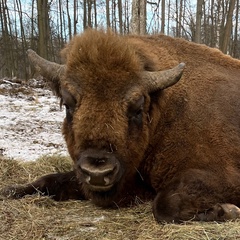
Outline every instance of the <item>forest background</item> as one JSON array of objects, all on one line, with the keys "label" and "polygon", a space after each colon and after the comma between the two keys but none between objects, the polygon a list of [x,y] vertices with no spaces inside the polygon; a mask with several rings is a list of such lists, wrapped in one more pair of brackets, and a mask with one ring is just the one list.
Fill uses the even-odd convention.
[{"label": "forest background", "polygon": [[218,48],[222,51],[236,58],[240,58],[239,14],[239,0],[195,0],[197,1],[186,0],[75,0],[0,0],[0,78],[6,77],[10,78],[15,77],[23,79],[28,79],[32,74],[26,55],[26,49],[31,48],[38,52],[38,54],[47,59],[53,61],[60,62],[59,52],[70,39],[75,35],[82,32],[89,27],[95,28],[108,27],[120,34],[156,34],[161,33],[175,37],[179,37],[199,43]]}]

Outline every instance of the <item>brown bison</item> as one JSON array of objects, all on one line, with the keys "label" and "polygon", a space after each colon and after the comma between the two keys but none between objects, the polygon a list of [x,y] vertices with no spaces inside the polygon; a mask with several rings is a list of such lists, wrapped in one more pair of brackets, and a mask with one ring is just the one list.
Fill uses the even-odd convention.
[{"label": "brown bison", "polygon": [[131,205],[137,199],[148,200],[153,199],[153,212],[157,221],[178,222],[192,219],[205,221],[233,219],[240,216],[240,212],[237,206],[240,206],[240,61],[223,54],[218,50],[190,42],[161,35],[151,36],[119,36],[109,31],[88,30],[72,40],[61,53],[66,63],[61,65],[44,60],[31,50],[27,51],[31,62],[51,84],[53,90],[66,108],[66,117],[63,124],[63,132],[73,164],[73,171],[66,173],[60,173],[44,176],[34,182],[24,186],[8,187],[1,191],[6,196],[16,198],[39,191],[57,200],[78,199],[91,199],[94,204],[105,207]]}]

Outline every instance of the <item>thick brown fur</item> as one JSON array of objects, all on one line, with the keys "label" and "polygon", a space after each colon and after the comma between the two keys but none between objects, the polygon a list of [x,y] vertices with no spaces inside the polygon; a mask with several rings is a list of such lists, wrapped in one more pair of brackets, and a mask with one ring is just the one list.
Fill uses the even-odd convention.
[{"label": "thick brown fur", "polygon": [[[118,205],[130,203],[136,196],[145,199],[156,197],[153,204],[154,215],[158,221],[179,221],[192,219],[203,220],[218,220],[223,218],[218,204],[230,203],[240,207],[240,61],[223,54],[219,50],[210,48],[204,45],[188,42],[182,39],[176,39],[162,35],[148,36],[118,36],[109,31],[88,30],[81,35],[76,37],[67,45],[62,54],[66,62],[66,72],[60,79],[63,102],[68,108],[68,113],[63,125],[63,131],[67,144],[69,152],[74,162],[75,172],[84,196],[100,206],[109,206],[113,203]],[[108,192],[93,191],[85,184],[81,182],[82,173],[79,169],[79,160],[86,149],[112,152],[113,156],[120,162],[121,170],[119,179],[112,190]],[[186,65],[182,78],[179,83],[162,91],[148,92],[141,84],[141,71],[157,71],[171,68],[183,61]],[[134,124],[129,121],[129,109],[134,108],[143,95],[144,103],[141,115],[141,122]],[[214,218],[209,215],[215,210],[214,214]]]}]

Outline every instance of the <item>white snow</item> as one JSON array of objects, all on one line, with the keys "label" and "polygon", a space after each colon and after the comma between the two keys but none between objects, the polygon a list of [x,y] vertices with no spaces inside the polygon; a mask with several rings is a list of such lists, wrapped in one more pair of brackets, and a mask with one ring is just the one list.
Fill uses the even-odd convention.
[{"label": "white snow", "polygon": [[[20,93],[16,95],[12,96],[9,94],[0,95],[0,154],[6,157],[24,161],[35,160],[43,155],[56,154],[68,155],[63,137],[61,133],[61,128],[65,113],[64,109],[60,111],[59,100],[49,90],[37,88],[33,88],[31,96]],[[1,85],[0,88],[8,87]]]}]

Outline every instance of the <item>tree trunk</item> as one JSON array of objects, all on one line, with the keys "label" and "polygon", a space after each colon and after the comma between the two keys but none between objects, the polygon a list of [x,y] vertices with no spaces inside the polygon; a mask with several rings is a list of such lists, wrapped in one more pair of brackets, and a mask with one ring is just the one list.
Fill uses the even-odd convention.
[{"label": "tree trunk", "polygon": [[132,11],[131,28],[131,32],[134,34],[146,34],[146,0],[132,0]]},{"label": "tree trunk", "polygon": [[67,0],[67,11],[68,21],[68,25],[69,39],[73,38],[72,37],[72,30],[71,27],[72,29],[71,24],[71,18],[69,10],[69,0]]},{"label": "tree trunk", "polygon": [[91,28],[92,26],[92,16],[91,18],[92,10],[92,0],[88,0],[87,3],[88,3],[87,6],[88,12],[87,17],[88,15],[88,22],[87,20],[88,26],[89,27]]},{"label": "tree trunk", "polygon": [[107,28],[110,28],[110,15],[109,4],[109,0],[106,0],[106,18]]},{"label": "tree trunk", "polygon": [[[21,34],[21,39],[22,51],[21,51],[23,56],[24,55],[27,49],[26,48],[26,41],[24,28],[22,18],[22,11],[21,2],[20,0],[16,0],[17,7],[19,15],[20,22]],[[20,76],[25,78],[26,80],[27,78],[27,70],[26,72],[27,66],[26,60],[24,57],[22,62],[23,64],[23,66],[22,66],[25,71],[18,71],[23,73],[21,74],[25,74]],[[16,70],[21,70],[19,69],[18,69]]]},{"label": "tree trunk", "polygon": [[87,27],[87,0],[84,0],[83,3],[83,29],[86,29]]},{"label": "tree trunk", "polygon": [[169,0],[168,3],[168,17],[167,30],[167,35],[170,35],[170,20],[171,22],[170,18],[170,14],[171,4],[171,0]]},{"label": "tree trunk", "polygon": [[222,45],[220,49],[221,49],[223,53],[227,53],[228,45],[230,40],[232,28],[232,23],[233,13],[235,5],[235,0],[230,0],[229,5],[229,9],[227,15],[227,20],[224,30]]},{"label": "tree trunk", "polygon": [[238,37],[238,32],[239,24],[238,26],[239,10],[239,0],[237,0],[236,5],[236,20],[235,25],[234,36],[233,47],[232,52],[232,56],[236,58],[237,57],[239,58],[240,57],[237,53],[237,49]]},{"label": "tree trunk", "polygon": [[214,21],[214,0],[211,0],[211,26],[210,41],[210,45],[211,47],[215,47],[216,43],[216,39],[215,35],[216,37],[215,31],[216,27],[214,23],[215,19]]},{"label": "tree trunk", "polygon": [[0,7],[2,27],[2,40],[4,47],[3,56],[1,57],[3,60],[3,74],[6,76],[13,77],[14,75],[14,63],[13,50],[13,46],[11,42],[12,30],[10,18],[9,14],[9,10],[7,6],[7,2],[4,0],[2,0],[1,6]]},{"label": "tree trunk", "polygon": [[74,0],[74,21],[73,30],[73,34],[76,35],[77,33],[77,26],[78,20],[77,16],[78,16],[77,12],[78,2],[77,0]]},{"label": "tree trunk", "polygon": [[48,57],[48,35],[49,33],[48,28],[49,24],[48,5],[48,1],[46,0],[38,0],[37,2],[38,20],[39,42],[38,43],[39,52],[39,55],[47,59]]},{"label": "tree trunk", "polygon": [[162,0],[161,15],[161,33],[163,33],[164,35],[165,31],[165,0]]},{"label": "tree trunk", "polygon": [[118,0],[118,6],[119,20],[119,31],[121,35],[123,32],[123,27],[122,12],[122,0]]},{"label": "tree trunk", "polygon": [[195,40],[196,43],[201,43],[201,26],[202,12],[203,0],[197,0],[197,8],[196,21],[196,25]]},{"label": "tree trunk", "polygon": [[97,23],[97,4],[96,0],[94,0],[94,25],[96,29],[97,27],[98,24]]}]

